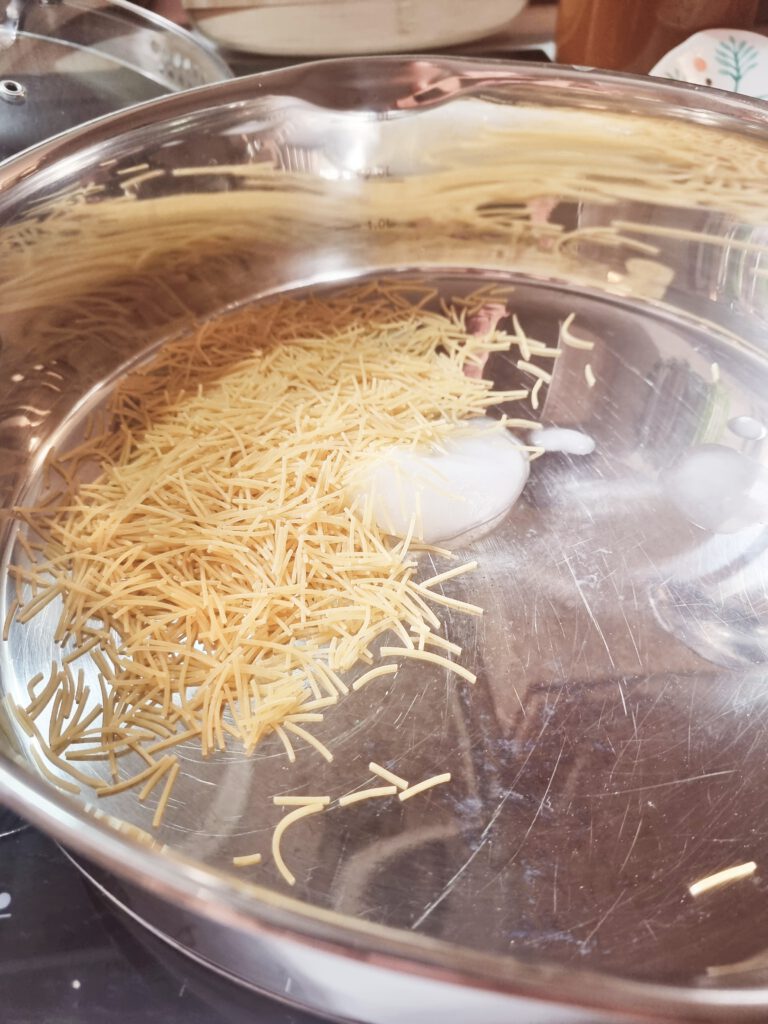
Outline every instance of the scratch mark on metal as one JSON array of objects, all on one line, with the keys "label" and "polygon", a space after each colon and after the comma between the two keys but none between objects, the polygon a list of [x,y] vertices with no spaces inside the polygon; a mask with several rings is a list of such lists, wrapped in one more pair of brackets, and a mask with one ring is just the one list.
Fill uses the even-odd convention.
[{"label": "scratch mark on metal", "polygon": [[566,743],[566,739],[564,738],[559,752],[545,790],[539,803],[537,809],[525,834],[515,853],[511,859],[514,860],[523,848],[534,827],[543,808],[550,790],[562,756]]},{"label": "scratch mark on metal", "polygon": [[630,799],[627,803],[621,823],[617,835],[617,839],[620,839],[624,829],[632,802]]},{"label": "scratch mark on metal", "polygon": [[557,913],[557,880],[559,863],[556,859],[554,867],[553,884],[553,914],[556,915]]},{"label": "scratch mark on metal", "polygon": [[593,929],[580,944],[582,947],[586,947],[616,908],[624,897],[624,892],[621,892],[616,898],[613,903],[600,918]]},{"label": "scratch mark on metal", "polygon": [[591,797],[598,797],[622,795],[644,792],[672,786],[680,785],[712,778],[734,774],[737,769],[732,769],[706,773],[687,778],[676,780],[672,780],[664,782],[620,790],[613,790],[603,793],[587,794]]},{"label": "scratch mark on metal", "polygon": [[[514,861],[522,848],[542,808],[557,769],[565,744],[565,738],[552,774],[533,821],[522,843],[514,853],[507,859],[502,867],[480,888],[482,893],[492,886],[508,865]],[[514,792],[519,781],[539,741],[547,728],[547,723],[545,722],[527,754],[508,791]],[[553,708],[557,706],[562,691],[560,691],[554,701]]]},{"label": "scratch mark on metal", "polygon": [[[652,702],[640,720],[639,725],[640,730],[642,730],[645,724],[665,696],[670,686],[670,680],[668,679],[656,694]],[[696,687],[697,683],[694,683],[694,694]]]},{"label": "scratch mark on metal", "polygon": [[604,646],[611,666],[615,668],[615,663],[606,638],[600,625],[590,605],[579,581],[575,571],[568,558],[563,551],[563,558],[573,579],[576,589],[588,615]]},{"label": "scratch mark on metal", "polygon": [[217,783],[213,781],[203,778],[198,777],[190,772],[186,771],[183,774],[187,777],[193,780],[198,783],[211,786],[215,786]]},{"label": "scratch mark on metal", "polygon": [[499,803],[481,834],[478,844],[466,860],[450,879],[438,897],[431,902],[411,926],[412,931],[417,929],[426,919],[443,901],[450,893],[459,879],[469,867],[484,845],[492,828],[499,816],[512,791],[507,791]]},{"label": "scratch mark on metal", "polygon": [[527,712],[524,704],[518,692],[517,688],[513,684],[512,688],[519,702],[523,717],[527,717]]},{"label": "scratch mark on metal", "polygon": [[623,604],[619,601],[618,606],[622,617],[626,626],[627,632],[633,647],[639,666],[642,667],[643,661],[633,632],[626,614],[623,607]]},{"label": "scratch mark on metal", "polygon": [[630,858],[640,833],[643,822],[643,817],[641,816],[634,836],[631,842],[625,858],[620,867],[620,871],[623,871],[627,864]]}]

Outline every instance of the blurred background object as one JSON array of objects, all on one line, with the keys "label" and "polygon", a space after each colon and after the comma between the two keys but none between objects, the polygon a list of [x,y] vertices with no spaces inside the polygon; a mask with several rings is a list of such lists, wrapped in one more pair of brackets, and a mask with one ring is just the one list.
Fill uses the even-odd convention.
[{"label": "blurred background object", "polygon": [[[409,50],[498,59],[552,62],[555,55],[556,0],[499,0],[473,6],[471,24],[467,14],[458,19],[453,16],[458,8],[442,2],[438,10],[434,0],[411,3],[411,9],[431,12],[431,22],[420,13],[418,26],[422,41],[408,43]],[[232,34],[232,26],[245,24],[251,15],[248,9],[228,7],[232,22],[225,26],[228,42],[220,37],[216,22],[224,8],[194,7],[195,0],[140,0],[151,10],[187,28],[200,39],[207,38],[237,76],[271,70],[329,56],[331,52],[315,38],[297,37],[295,28],[290,47],[309,46],[311,50],[281,48],[274,34],[265,34],[255,39],[239,30]],[[397,28],[398,0],[378,0],[374,6],[385,13],[391,32],[383,32],[381,20],[368,19],[358,36],[353,49],[339,49],[338,39],[329,40],[334,53],[386,54],[402,50],[402,34]],[[302,9],[312,6],[327,20],[329,13],[342,4],[352,8],[350,0],[299,0],[289,7],[283,3],[286,23],[289,15],[295,22]],[[376,25],[376,40],[371,40],[371,25]],[[355,12],[366,5],[355,3]],[[254,17],[261,17],[261,10],[255,12]],[[259,0],[252,7],[263,6]]]},{"label": "blurred background object", "polygon": [[699,30],[710,28],[748,28],[754,26],[758,15],[759,0],[560,0],[557,24],[557,60],[561,63],[591,66],[646,74],[663,55]]},{"label": "blurred background object", "polygon": [[183,0],[192,22],[204,34],[219,45],[264,54],[285,55],[328,56],[409,51],[453,45],[487,36],[505,25],[525,6],[526,0],[474,0],[470,5],[463,0]]},{"label": "blurred background object", "polygon": [[169,93],[233,77],[225,61],[205,42],[166,19],[123,0],[9,0],[0,19],[0,160],[66,129],[130,105]]},{"label": "blurred background object", "polygon": [[662,57],[651,70],[652,75],[690,84],[703,85],[764,99],[768,96],[768,38],[761,33],[731,28],[705,30],[694,34]]}]

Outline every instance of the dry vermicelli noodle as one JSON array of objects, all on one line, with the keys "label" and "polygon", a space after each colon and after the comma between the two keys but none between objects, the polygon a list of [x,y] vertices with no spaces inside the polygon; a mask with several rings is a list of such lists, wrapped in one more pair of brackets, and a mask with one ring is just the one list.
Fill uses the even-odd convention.
[{"label": "dry vermicelli noodle", "polygon": [[[57,503],[19,512],[43,544],[17,566],[19,604],[11,604],[3,633],[60,604],[60,656],[47,676],[29,681],[30,704],[17,712],[41,770],[69,791],[88,784],[104,795],[135,788],[140,801],[159,792],[153,823],[159,824],[178,773],[177,746],[194,742],[208,756],[232,744],[250,751],[265,737],[279,738],[291,758],[296,739],[333,755],[309,730],[350,689],[375,694],[376,679],[393,678],[396,664],[374,665],[376,657],[421,659],[471,678],[457,647],[439,635],[438,605],[473,615],[480,609],[428,589],[453,569],[420,583],[412,546],[382,535],[367,510],[348,501],[347,482],[358,461],[407,437],[414,446],[441,442],[461,419],[479,415],[501,398],[461,372],[464,361],[495,347],[518,345],[519,367],[533,378],[529,401],[536,411],[549,376],[526,337],[467,340],[460,314],[418,308],[428,297],[389,285],[303,299],[282,299],[207,324],[121,384],[103,430],[57,464],[63,492]],[[652,296],[664,293],[666,267],[651,260],[664,238],[724,245],[716,234],[607,218],[607,225],[564,232],[555,223],[531,227],[526,202],[543,194],[606,206],[620,199],[730,212],[748,224],[761,219],[759,170],[768,166],[763,142],[721,135],[704,151],[701,127],[647,118],[640,157],[627,157],[621,116],[571,111],[567,131],[544,125],[534,146],[529,131],[492,130],[463,141],[446,141],[458,158],[431,177],[329,189],[261,165],[186,169],[191,178],[231,172],[240,187],[220,194],[169,195],[137,202],[132,194],[158,171],[126,179],[126,196],[96,204],[74,203],[2,232],[0,292],[6,311],[30,318],[24,334],[59,338],[63,351],[87,334],[98,344],[120,343],[125,326],[115,314],[128,290],[152,327],[186,320],[207,304],[188,302],[217,268],[251,268],[245,255],[295,236],[296,191],[310,197],[314,218],[302,226],[302,245],[338,229],[351,238],[370,215],[392,224],[380,242],[383,264],[398,265],[417,237],[428,258],[461,237],[466,264],[507,266],[544,234],[554,242],[541,259],[575,277],[581,242],[620,249],[623,287]],[[177,266],[189,288],[159,290],[155,266]],[[450,778],[446,772],[402,791],[406,800]],[[584,137],[590,127],[604,154],[597,167]],[[579,350],[593,347],[566,328],[561,342]],[[431,219],[445,228],[431,239],[420,227]],[[86,661],[96,667],[98,687],[81,676]],[[108,769],[112,783],[87,771],[89,762]],[[563,158],[577,132],[580,160]],[[751,236],[731,247],[764,252]],[[506,153],[520,153],[512,180]],[[591,363],[585,364],[585,384],[595,384]],[[324,796],[292,820],[316,812]],[[375,772],[394,786],[405,780]],[[382,656],[378,642],[395,635]]]},{"label": "dry vermicelli noodle", "polygon": [[[142,800],[156,787],[162,791],[154,820],[158,824],[179,769],[176,745],[195,741],[205,756],[234,744],[252,752],[261,739],[275,732],[292,758],[294,739],[313,745],[329,760],[333,755],[307,728],[350,689],[341,676],[358,668],[360,680],[387,674],[370,671],[379,638],[395,634],[399,652],[444,666],[471,681],[473,675],[457,661],[461,649],[440,635],[439,604],[476,615],[480,610],[418,583],[414,540],[390,538],[377,527],[369,503],[351,500],[348,485],[357,466],[396,443],[426,447],[444,440],[463,421],[526,392],[494,392],[491,382],[464,374],[465,361],[515,344],[515,338],[467,336],[465,301],[438,312],[425,307],[435,293],[408,282],[364,284],[333,293],[275,299],[203,324],[192,337],[167,345],[151,364],[123,379],[92,437],[58,458],[49,469],[62,493],[18,514],[40,538],[33,560],[15,566],[19,603],[14,617],[21,626],[57,600],[62,606],[55,634],[63,655],[18,715],[53,767],[104,794],[140,787]],[[111,783],[74,767],[81,760],[108,763]],[[66,706],[50,716],[47,738],[35,721],[63,693]],[[74,675],[89,660],[98,672],[98,691]],[[443,649],[442,656],[424,651],[424,644]]]}]

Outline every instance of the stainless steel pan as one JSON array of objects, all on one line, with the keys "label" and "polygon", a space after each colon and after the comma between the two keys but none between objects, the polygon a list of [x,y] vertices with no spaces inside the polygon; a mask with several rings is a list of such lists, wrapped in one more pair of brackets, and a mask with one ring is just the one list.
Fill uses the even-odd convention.
[{"label": "stainless steel pan", "polygon": [[[768,606],[766,447],[768,397],[766,256],[768,120],[761,103],[666,83],[548,67],[418,58],[325,62],[201,89],[122,112],[37,148],[0,168],[0,492],[6,506],[35,484],[45,451],[75,435],[84,414],[153,346],[191,322],[268,294],[386,273],[420,274],[447,297],[489,280],[509,287],[509,305],[532,332],[552,339],[570,311],[595,339],[593,388],[586,384],[582,352],[560,359],[541,414],[547,424],[585,431],[596,443],[592,455],[550,453],[535,463],[523,500],[500,527],[470,548],[481,567],[465,591],[487,609],[481,625],[455,622],[453,638],[470,651],[479,680],[472,692],[432,671],[402,672],[396,687],[341,704],[318,732],[337,752],[331,767],[306,750],[292,767],[267,743],[250,759],[234,753],[204,763],[191,747],[156,847],[138,842],[121,822],[147,828],[147,813],[128,795],[92,808],[56,790],[35,772],[22,736],[6,721],[0,750],[2,800],[89,861],[92,876],[115,900],[175,945],[248,984],[338,1019],[370,1021],[762,1020],[768,1010],[766,677]],[[289,847],[298,887],[289,893],[271,866],[235,874],[230,857],[268,836],[279,814],[267,798],[279,788],[355,786],[370,759],[390,756],[409,761],[417,777],[449,766],[455,780],[425,804],[315,817]],[[50,621],[11,633],[0,654],[3,691],[17,696],[51,652]],[[50,237],[50,205],[83,218],[78,252],[96,254],[105,238],[127,264],[92,259],[90,273],[73,286],[65,262],[72,236]],[[23,221],[35,240],[20,264],[9,243]],[[698,890],[696,883],[743,864],[742,878]],[[487,371],[502,383],[516,380],[517,369],[498,359]],[[2,543],[6,568],[16,549],[7,523]],[[173,218],[176,243],[162,241]]]}]

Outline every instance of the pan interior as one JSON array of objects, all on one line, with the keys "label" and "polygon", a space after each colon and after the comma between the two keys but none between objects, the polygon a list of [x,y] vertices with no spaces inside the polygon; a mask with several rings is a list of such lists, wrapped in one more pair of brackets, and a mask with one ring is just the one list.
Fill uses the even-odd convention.
[{"label": "pan interior", "polygon": [[[762,848],[768,813],[765,663],[768,658],[768,476],[763,424],[768,425],[768,369],[760,358],[717,330],[621,300],[499,275],[511,308],[531,335],[556,344],[559,326],[571,312],[597,343],[592,353],[565,348],[537,415],[546,425],[578,431],[595,441],[588,455],[552,450],[533,463],[527,488],[507,518],[491,532],[462,546],[458,557],[479,563],[476,571],[446,584],[446,594],[484,606],[482,619],[446,613],[445,635],[464,649],[463,661],[479,678],[473,687],[436,665],[412,663],[342,700],[313,731],[335,753],[332,765],[301,742],[291,765],[277,737],[267,737],[250,757],[235,749],[205,759],[193,741],[181,748],[181,771],[158,838],[172,848],[222,870],[232,870],[232,857],[267,849],[282,812],[270,800],[274,793],[344,793],[371,782],[367,763],[389,764],[412,781],[450,770],[452,783],[409,801],[372,801],[311,816],[287,832],[282,849],[297,879],[295,895],[313,904],[485,951],[553,964],[580,964],[619,976],[683,984],[737,983],[746,966],[760,966],[766,945],[762,926],[768,907]],[[57,613],[53,605],[24,627],[12,625],[2,667],[7,692],[23,705],[29,678],[50,668]],[[99,808],[144,830],[150,827],[153,806],[126,792],[99,802]],[[119,373],[61,427],[55,442],[62,450],[81,436],[84,419],[119,380]],[[521,373],[510,358],[497,352],[484,371],[501,388],[517,387]],[[422,280],[447,300],[475,277],[426,272]],[[285,885],[268,858],[249,872],[260,884]],[[743,864],[743,878],[697,888],[696,883]],[[22,556],[13,541],[3,565]],[[31,473],[26,494],[39,490],[40,479]],[[584,374],[587,360],[596,378],[592,387]],[[423,554],[425,575],[435,571]]]}]

